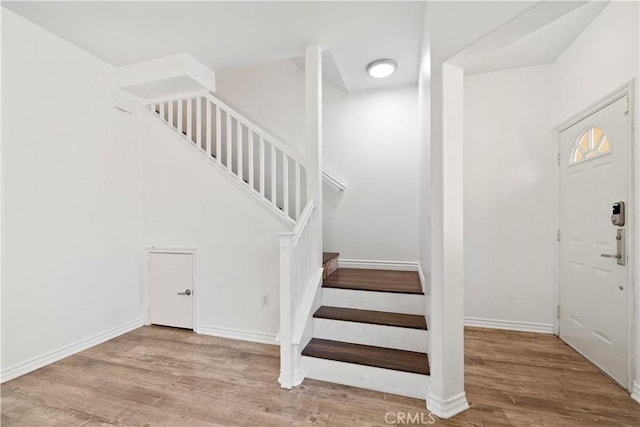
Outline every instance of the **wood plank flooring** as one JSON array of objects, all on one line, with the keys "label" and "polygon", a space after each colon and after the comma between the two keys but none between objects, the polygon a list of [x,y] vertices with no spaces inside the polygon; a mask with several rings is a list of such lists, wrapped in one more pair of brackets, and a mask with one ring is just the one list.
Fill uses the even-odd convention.
[{"label": "wood plank flooring", "polygon": [[336,271],[324,279],[323,283],[323,287],[328,288],[332,288],[386,292],[397,293],[418,294],[422,295],[423,293],[418,273],[407,271],[375,270],[346,268],[341,268]]},{"label": "wood plank flooring", "polygon": [[427,354],[422,353],[370,346],[358,344],[313,338],[303,351],[303,356],[307,356],[324,359],[370,366],[425,375],[429,375],[429,366]]},{"label": "wood plank flooring", "polygon": [[[171,426],[387,426],[401,414],[424,414],[424,420],[429,420],[424,401],[306,379],[301,387],[282,391],[276,381],[279,370],[279,348],[273,346],[198,335],[182,330],[158,327],[144,327],[1,385],[1,426],[78,426],[82,425]],[[433,425],[465,427],[482,426],[640,426],[640,406],[625,392],[582,357],[554,336],[470,328],[465,331],[466,390],[471,409],[452,419],[436,421]]]},{"label": "wood plank flooring", "polygon": [[415,329],[427,330],[427,325],[424,315],[414,315],[399,313],[386,312],[336,307],[321,306],[314,314],[315,318],[355,322],[408,328]]}]

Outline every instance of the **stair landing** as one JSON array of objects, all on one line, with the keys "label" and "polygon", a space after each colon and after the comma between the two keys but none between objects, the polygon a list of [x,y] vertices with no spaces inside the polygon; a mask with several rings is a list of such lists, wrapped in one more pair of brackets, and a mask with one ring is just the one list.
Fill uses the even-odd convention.
[{"label": "stair landing", "polygon": [[323,280],[323,288],[330,288],[384,292],[424,295],[419,276],[417,272],[404,271],[384,270],[354,269],[352,268],[340,268],[328,276]]}]

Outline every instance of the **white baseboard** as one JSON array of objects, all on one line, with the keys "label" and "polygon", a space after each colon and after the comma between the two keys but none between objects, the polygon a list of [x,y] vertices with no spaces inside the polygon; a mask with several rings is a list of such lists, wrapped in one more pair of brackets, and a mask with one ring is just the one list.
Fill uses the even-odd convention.
[{"label": "white baseboard", "polygon": [[3,370],[0,374],[0,382],[5,382],[26,374],[40,368],[104,342],[143,326],[144,320],[140,318],[87,338],[78,341],[74,343],[33,358]]},{"label": "white baseboard", "polygon": [[276,334],[272,334],[260,332],[243,330],[228,328],[223,328],[204,325],[198,325],[196,332],[200,334],[218,337],[247,341],[273,345],[277,345],[276,338]]},{"label": "white baseboard", "polygon": [[419,262],[399,261],[364,260],[346,259],[339,259],[338,262],[340,268],[372,269],[379,270],[413,271],[418,272],[419,270]]},{"label": "white baseboard", "polygon": [[503,320],[469,317],[464,317],[464,326],[476,327],[524,332],[531,332],[549,334],[553,334],[553,324],[540,323]]},{"label": "white baseboard", "polygon": [[631,398],[637,402],[640,403],[640,382],[636,381],[634,381],[633,384],[633,390],[631,394]]},{"label": "white baseboard", "polygon": [[432,413],[442,419],[448,419],[470,408],[466,399],[465,392],[460,393],[447,399],[441,399],[430,394],[427,399],[427,409]]}]

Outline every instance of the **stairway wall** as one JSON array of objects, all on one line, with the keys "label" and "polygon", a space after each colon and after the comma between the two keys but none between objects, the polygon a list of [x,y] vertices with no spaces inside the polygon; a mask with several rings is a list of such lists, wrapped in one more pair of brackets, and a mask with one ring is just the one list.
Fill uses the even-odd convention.
[{"label": "stairway wall", "polygon": [[342,259],[401,261],[418,261],[418,144],[419,132],[417,87],[413,85],[351,93],[347,94],[327,84],[324,93],[324,166],[347,184],[347,189],[342,193],[328,187],[324,193],[324,250],[340,252]]},{"label": "stairway wall", "polygon": [[[268,213],[244,190],[239,188],[202,154],[155,117],[145,112],[142,116],[145,133],[143,138],[144,228],[144,247],[195,248],[197,252],[196,288],[199,317],[195,328],[198,332],[219,335],[228,335],[251,340],[273,342],[278,329],[279,299],[279,250],[277,233],[287,230],[286,226]],[[261,307],[262,294],[270,294],[270,307]]]}]

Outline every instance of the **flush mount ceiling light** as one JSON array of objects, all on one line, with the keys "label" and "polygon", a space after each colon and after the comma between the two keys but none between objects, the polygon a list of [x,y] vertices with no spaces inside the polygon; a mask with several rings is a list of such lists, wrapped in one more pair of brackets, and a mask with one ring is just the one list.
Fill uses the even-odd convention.
[{"label": "flush mount ceiling light", "polygon": [[389,59],[381,59],[372,62],[366,66],[367,71],[372,77],[377,78],[382,78],[387,77],[394,73],[397,67],[397,63],[393,60]]}]

